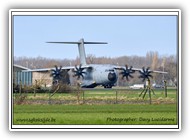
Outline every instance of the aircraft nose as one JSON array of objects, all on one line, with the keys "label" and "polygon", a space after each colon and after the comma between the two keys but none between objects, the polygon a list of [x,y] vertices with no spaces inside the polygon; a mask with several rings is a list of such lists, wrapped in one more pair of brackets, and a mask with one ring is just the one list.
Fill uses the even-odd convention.
[{"label": "aircraft nose", "polygon": [[109,73],[108,75],[108,79],[111,81],[115,81],[116,79],[116,74],[114,73]]}]

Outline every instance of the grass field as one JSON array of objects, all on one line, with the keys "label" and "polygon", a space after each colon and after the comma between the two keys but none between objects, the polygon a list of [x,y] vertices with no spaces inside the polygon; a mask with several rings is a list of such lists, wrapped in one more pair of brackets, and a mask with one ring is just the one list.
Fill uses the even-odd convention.
[{"label": "grass field", "polygon": [[[118,103],[116,105],[116,96],[115,92],[108,90],[100,91],[102,90],[94,90],[92,91],[85,91],[85,94],[78,97],[74,94],[56,94],[50,98],[53,100],[75,100],[83,101],[84,97],[85,102],[81,104],[77,104],[77,102],[73,104],[29,104],[28,101],[32,100],[42,100],[49,101],[48,94],[36,94],[35,98],[32,94],[27,94],[27,101],[21,105],[15,104],[13,106],[13,124],[60,124],[64,125],[79,124],[83,125],[86,124],[98,124],[102,125],[111,124],[117,124],[119,125],[124,124],[128,125],[132,124],[153,125],[157,124],[162,125],[166,125],[170,124],[173,125],[177,124],[177,111],[176,90],[168,90],[168,97],[165,97],[161,90],[156,90],[155,92],[156,96],[152,96],[152,104],[150,105],[148,101],[149,99],[147,94],[145,100],[142,99],[142,97],[138,97],[140,91],[136,90],[132,90],[127,92],[119,92],[117,96]],[[96,102],[89,104],[89,100],[97,101],[101,100],[105,101],[110,100],[114,100],[112,102],[100,104]],[[120,101],[136,101],[134,102],[122,102]]]},{"label": "grass field", "polygon": [[177,124],[176,111],[176,105],[31,105],[14,105],[14,124]]},{"label": "grass field", "polygon": [[[98,89],[94,90],[87,90],[83,92],[77,93],[73,92],[69,93],[57,93],[52,96],[51,93],[36,93],[35,95],[32,93],[25,93],[21,94],[24,96],[28,96],[22,101],[19,97],[21,96],[18,94],[14,94],[13,98],[15,99],[15,102],[19,101],[19,104],[42,104],[42,105],[51,103],[54,104],[145,104],[149,103],[149,98],[148,91],[144,99],[143,98],[143,93],[141,97],[139,97],[139,96],[142,90],[111,90]],[[156,89],[158,90],[154,90],[155,94],[151,93],[151,99],[153,104],[160,104],[164,103],[165,104],[172,104],[176,103],[176,90],[174,89],[169,89],[167,93],[167,97],[165,97],[164,90]]]}]

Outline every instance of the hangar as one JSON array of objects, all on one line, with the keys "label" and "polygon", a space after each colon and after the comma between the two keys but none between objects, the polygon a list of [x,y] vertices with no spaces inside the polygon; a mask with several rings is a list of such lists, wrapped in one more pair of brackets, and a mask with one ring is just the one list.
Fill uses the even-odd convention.
[{"label": "hangar", "polygon": [[30,86],[34,84],[38,84],[42,86],[46,86],[48,87],[52,85],[52,80],[53,80],[51,76],[50,78],[50,72],[39,72],[25,71],[22,70],[29,70],[31,69],[18,65],[14,64],[13,67],[13,83],[16,85],[21,85],[21,84],[26,86]]},{"label": "hangar", "polygon": [[16,85],[21,85],[19,84],[28,85],[32,85],[32,72],[22,72],[22,70],[29,70],[28,68],[18,65],[14,64],[13,69],[13,83]]}]

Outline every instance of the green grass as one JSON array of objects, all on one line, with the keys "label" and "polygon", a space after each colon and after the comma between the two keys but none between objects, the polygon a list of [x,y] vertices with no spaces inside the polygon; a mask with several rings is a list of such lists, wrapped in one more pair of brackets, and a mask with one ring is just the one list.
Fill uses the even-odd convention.
[{"label": "green grass", "polygon": [[14,112],[13,114],[14,124],[175,124],[177,123],[176,118],[177,120],[176,113],[176,105],[171,105],[14,105]]},{"label": "green grass", "polygon": [[[22,94],[27,96],[20,105],[13,104],[13,124],[59,124],[63,125],[80,124],[85,125],[83,124],[101,125],[112,124],[119,125],[123,124],[130,125],[130,124],[134,125],[138,124],[147,125],[155,125],[157,124],[162,125],[162,124],[166,125],[170,124],[173,125],[177,124],[177,97],[175,89],[168,89],[168,97],[166,98],[163,90],[156,89],[155,92],[156,96],[152,95],[152,103],[153,104],[149,105],[149,98],[147,94],[144,100],[139,95],[142,90],[120,90],[117,95],[118,103],[120,104],[115,104],[116,96],[116,91],[114,90],[95,89],[95,90],[84,91],[84,97],[82,93],[79,98],[80,103],[83,103],[83,96],[85,101],[84,104],[77,105],[77,97],[76,93],[62,93],[56,94],[51,97],[51,101],[64,101],[68,100],[76,101],[71,104],[67,103],[63,104],[61,103],[57,105],[56,104],[48,105],[49,95],[48,93],[36,93],[36,97],[33,93]],[[14,94],[13,97],[15,100],[18,96],[19,98],[18,94]],[[41,104],[37,106],[37,102],[32,103],[39,100]],[[45,100],[46,105],[40,100]],[[108,100],[112,100],[112,102],[107,102]],[[121,102],[126,101],[128,102]]]}]

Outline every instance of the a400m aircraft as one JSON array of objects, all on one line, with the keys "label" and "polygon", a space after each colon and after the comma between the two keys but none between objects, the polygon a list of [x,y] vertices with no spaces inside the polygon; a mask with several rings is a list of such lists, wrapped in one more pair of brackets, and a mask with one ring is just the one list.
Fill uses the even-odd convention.
[{"label": "a400m aircraft", "polygon": [[[81,78],[80,86],[83,88],[93,88],[100,85],[104,87],[105,88],[112,88],[115,84],[117,82],[118,76],[120,74],[122,75],[122,78],[127,78],[125,79],[129,80],[129,77],[133,78],[132,74],[136,71],[138,71],[140,75],[139,78],[140,78],[144,81],[150,77],[152,78],[151,72],[152,73],[156,73],[165,74],[168,72],[158,71],[151,71],[149,67],[140,69],[138,68],[133,68],[132,66],[128,67],[127,65],[123,66],[114,65],[108,64],[87,64],[86,61],[86,56],[84,46],[84,44],[108,44],[105,42],[86,42],[83,38],[76,42],[46,42],[49,43],[68,44],[77,44],[78,46],[80,61],[80,65],[76,66],[70,66],[64,67],[60,66],[59,69],[56,65],[55,68],[35,69],[29,71],[38,71],[36,72],[45,71],[52,71],[51,75],[53,76],[53,80],[59,82],[59,79],[61,79],[61,74],[62,70],[67,70],[67,71],[71,70],[75,74],[72,76],[77,77],[77,79]],[[119,74],[118,73],[117,71],[120,71]]]}]

